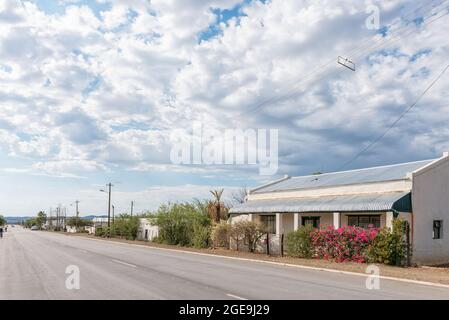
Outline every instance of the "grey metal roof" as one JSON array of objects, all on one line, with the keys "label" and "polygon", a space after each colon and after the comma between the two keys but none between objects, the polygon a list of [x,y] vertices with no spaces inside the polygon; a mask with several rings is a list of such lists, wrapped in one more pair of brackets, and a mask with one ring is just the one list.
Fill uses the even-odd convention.
[{"label": "grey metal roof", "polygon": [[262,193],[271,192],[292,190],[313,188],[331,186],[348,185],[353,184],[388,181],[395,180],[405,179],[408,173],[412,172],[436,160],[437,159],[427,160],[399,164],[386,166],[345,171],[319,174],[315,175],[292,177],[285,180],[253,189],[250,193]]},{"label": "grey metal roof", "polygon": [[298,213],[321,212],[357,212],[380,211],[392,211],[411,212],[411,199],[410,192],[389,192],[387,193],[365,194],[352,195],[330,196],[307,198],[292,198],[268,200],[255,200],[249,201],[234,207],[230,211],[231,214],[242,213]]}]

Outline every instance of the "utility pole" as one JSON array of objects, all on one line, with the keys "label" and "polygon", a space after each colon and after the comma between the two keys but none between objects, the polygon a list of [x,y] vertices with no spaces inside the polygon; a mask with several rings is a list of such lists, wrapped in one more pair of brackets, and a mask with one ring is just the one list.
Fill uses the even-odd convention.
[{"label": "utility pole", "polygon": [[66,232],[66,223],[67,209],[65,206],[63,209],[64,214],[63,219],[63,231]]},{"label": "utility pole", "polygon": [[60,222],[59,218],[60,220],[60,215],[59,217],[60,211],[60,206],[58,205],[56,209],[56,231],[59,231]]},{"label": "utility pole", "polygon": [[79,200],[77,200],[75,201],[76,209],[76,229],[77,231],[75,232],[78,232],[79,228],[79,212],[78,208]]},{"label": "utility pole", "polygon": [[[109,233],[109,238],[110,236],[110,231],[111,213],[111,190],[112,186],[113,186],[111,182],[106,185],[108,188],[108,224],[107,222]],[[107,192],[103,189],[98,190],[101,192]]]},{"label": "utility pole", "polygon": [[130,214],[132,218],[133,215],[133,209],[134,201],[131,201],[131,207]]},{"label": "utility pole", "polygon": [[112,221],[114,224],[115,220],[115,207],[116,206],[112,205]]},{"label": "utility pole", "polygon": [[111,211],[111,190],[112,184],[110,183],[106,186],[108,186],[108,229],[110,226],[110,221],[111,215],[110,217]]}]

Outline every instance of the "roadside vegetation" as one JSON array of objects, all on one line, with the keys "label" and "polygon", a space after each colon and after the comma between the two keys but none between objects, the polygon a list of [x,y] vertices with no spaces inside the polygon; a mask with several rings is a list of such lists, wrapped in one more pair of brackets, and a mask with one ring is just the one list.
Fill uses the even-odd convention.
[{"label": "roadside vegetation", "polygon": [[112,237],[129,240],[136,240],[139,226],[139,216],[131,216],[125,213],[126,214],[121,214],[117,217],[114,218],[110,226],[110,227],[105,226],[101,227],[97,227],[95,235],[102,237]]},{"label": "roadside vegetation", "polygon": [[29,228],[36,227],[40,230],[42,229],[47,220],[47,216],[46,215],[43,211],[39,211],[36,217],[29,219],[23,222],[24,227]]},{"label": "roadside vegetation", "polygon": [[394,221],[392,231],[386,228],[378,229],[374,228],[366,229],[355,227],[347,227],[336,229],[331,227],[324,229],[314,229],[309,226],[302,226],[298,230],[288,234],[286,240],[286,246],[288,255],[299,258],[312,258],[330,260],[337,262],[380,263],[399,266],[407,264],[407,244],[405,236],[405,226],[406,222],[398,219]]},{"label": "roadside vegetation", "polygon": [[[247,190],[243,188],[238,192],[234,193],[230,204],[226,204],[222,198],[224,189],[210,190],[211,198],[203,200],[194,199],[188,202],[163,204],[155,211],[140,215],[121,214],[112,219],[109,227],[103,224],[95,226],[95,236],[109,238],[117,238],[129,240],[135,240],[139,237],[140,218],[146,218],[154,225],[158,227],[158,236],[150,241],[162,244],[196,248],[215,248],[230,249],[240,251],[270,253],[274,252],[294,258],[327,260],[337,262],[377,263],[400,266],[407,264],[411,250],[406,240],[406,222],[399,219],[394,221],[392,231],[386,228],[370,228],[346,227],[335,229],[333,227],[317,229],[309,225],[299,227],[297,231],[291,232],[285,235],[282,245],[274,250],[270,249],[271,244],[270,239],[275,236],[269,234],[266,226],[256,222],[244,220],[229,224],[228,213],[231,206],[245,201]],[[92,221],[84,220],[80,218],[71,217],[66,220],[66,226],[76,227],[76,232],[87,232],[86,228],[93,225]],[[41,211],[36,217],[25,222],[26,227],[37,226],[40,230],[47,220],[45,213]],[[3,220],[0,215],[0,225]]]},{"label": "roadside vegetation", "polygon": [[78,228],[77,232],[81,232],[84,233],[89,232],[84,228],[87,227],[92,226],[92,221],[78,217],[69,217],[68,219],[67,217],[66,225],[71,227]]}]

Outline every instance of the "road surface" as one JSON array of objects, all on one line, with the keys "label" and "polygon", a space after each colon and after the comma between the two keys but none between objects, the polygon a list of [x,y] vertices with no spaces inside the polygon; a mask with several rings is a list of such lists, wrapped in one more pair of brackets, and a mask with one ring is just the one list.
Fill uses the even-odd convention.
[{"label": "road surface", "polygon": [[[0,243],[0,299],[449,299],[449,289],[381,279],[379,290],[368,290],[365,285],[366,278],[364,277],[244,261],[136,246],[52,233],[26,230],[17,227],[8,229]],[[66,279],[75,273],[66,274],[67,266],[76,265],[79,269],[80,288],[69,290],[66,286]]]}]

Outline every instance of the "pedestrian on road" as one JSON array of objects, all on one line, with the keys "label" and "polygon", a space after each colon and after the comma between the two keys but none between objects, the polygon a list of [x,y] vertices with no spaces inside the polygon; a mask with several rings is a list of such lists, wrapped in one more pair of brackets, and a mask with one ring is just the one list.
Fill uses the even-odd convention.
[{"label": "pedestrian on road", "polygon": [[0,226],[0,238],[4,237],[3,236],[3,227]]}]

